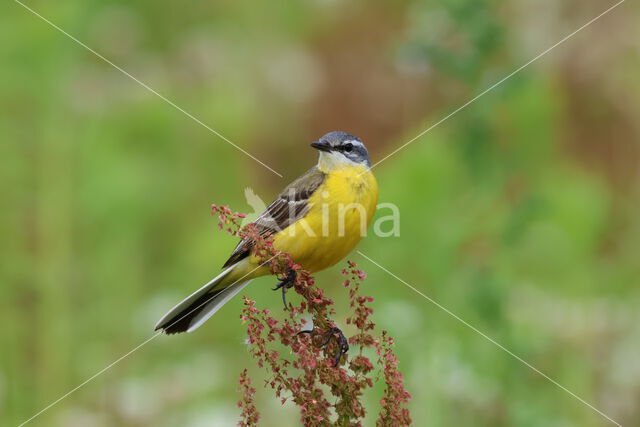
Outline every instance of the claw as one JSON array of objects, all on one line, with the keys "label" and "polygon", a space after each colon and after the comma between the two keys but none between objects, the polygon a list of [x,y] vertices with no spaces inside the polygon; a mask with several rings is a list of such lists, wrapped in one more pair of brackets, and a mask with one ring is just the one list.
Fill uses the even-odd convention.
[{"label": "claw", "polygon": [[[334,360],[333,367],[337,367],[338,366],[343,355],[347,353],[349,349],[348,341],[340,329],[336,327],[330,328],[326,337],[320,345],[320,347],[325,347],[332,339],[336,339],[338,347]],[[316,334],[315,330],[303,330],[297,333],[298,336],[302,334],[308,334],[312,337]]]},{"label": "claw", "polygon": [[289,288],[293,287],[297,276],[296,270],[290,270],[287,274],[287,276],[278,283],[275,288],[272,288],[273,291],[281,289],[282,293],[282,298],[285,309],[287,309],[288,305],[286,301],[286,293]]},{"label": "claw", "polygon": [[343,355],[347,353],[349,349],[349,345],[347,339],[339,328],[334,327],[329,330],[329,335],[321,345],[324,346],[328,344],[332,338],[336,339],[338,347],[334,360],[333,366],[336,367],[338,366]]}]

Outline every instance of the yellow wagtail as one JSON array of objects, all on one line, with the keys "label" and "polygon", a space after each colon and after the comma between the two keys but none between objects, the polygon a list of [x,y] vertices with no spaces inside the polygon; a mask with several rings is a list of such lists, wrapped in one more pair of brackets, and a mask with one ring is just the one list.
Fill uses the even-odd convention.
[{"label": "yellow wagtail", "polygon": [[[274,249],[289,253],[294,261],[310,272],[316,272],[334,265],[346,256],[362,238],[372,219],[378,198],[377,182],[370,170],[370,162],[367,150],[359,138],[344,132],[331,132],[310,145],[320,151],[318,163],[286,188],[255,222],[258,230],[272,235]],[[251,241],[241,241],[223,266],[223,272],[173,308],[158,321],[155,328],[164,330],[168,334],[193,331],[199,327],[229,300],[239,292],[254,278],[270,274],[270,269],[259,264],[264,261],[251,254]],[[285,286],[284,281],[279,287]]]}]

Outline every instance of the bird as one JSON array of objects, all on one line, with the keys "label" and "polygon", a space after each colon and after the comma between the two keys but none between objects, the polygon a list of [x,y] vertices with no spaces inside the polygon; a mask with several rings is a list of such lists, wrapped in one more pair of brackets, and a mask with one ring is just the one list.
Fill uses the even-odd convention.
[{"label": "bird", "polygon": [[[368,152],[362,140],[346,132],[334,131],[326,134],[309,145],[319,152],[317,164],[287,186],[254,222],[259,233],[268,233],[272,236],[274,248],[289,254],[294,262],[312,274],[333,266],[346,257],[363,237],[372,220],[378,200],[378,184],[371,170],[371,164]],[[226,303],[249,284],[254,278],[271,274],[269,268],[262,265],[263,261],[251,253],[251,242],[245,238],[239,242],[223,266],[220,274],[172,308],[155,324],[155,329],[169,334],[192,332],[197,329]],[[293,269],[276,289],[282,288],[283,294],[291,284]]]}]

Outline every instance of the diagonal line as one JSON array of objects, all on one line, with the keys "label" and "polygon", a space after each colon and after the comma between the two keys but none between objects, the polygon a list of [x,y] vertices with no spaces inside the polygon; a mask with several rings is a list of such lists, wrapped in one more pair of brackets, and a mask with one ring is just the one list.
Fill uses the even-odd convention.
[{"label": "diagonal line", "polygon": [[19,427],[21,427],[25,425],[73,393],[84,386],[121,361],[157,337],[162,333],[158,332],[143,342],[108,365],[80,384],[63,395],[35,414],[31,417],[20,424]]},{"label": "diagonal line", "polygon": [[372,259],[357,249],[358,253],[372,263],[390,275],[439,308],[466,326],[471,329],[496,346],[540,375],[578,400],[617,426],[622,427],[620,424],[598,409],[538,369],[478,329],[470,324],[454,313],[431,298]]},{"label": "diagonal line", "polygon": [[[99,376],[153,340],[163,333],[161,331],[154,334],[146,340],[108,365],[90,377],[86,380],[51,403],[28,419],[21,423],[18,427],[22,427],[60,402],[73,393],[92,381]],[[215,296],[215,295],[167,326],[170,327],[177,323],[201,307],[209,303]],[[253,269],[228,286],[234,285],[255,271],[263,266],[263,264],[272,260],[278,256],[278,253]]]},{"label": "diagonal line", "polygon": [[371,166],[373,168],[397,153],[441,124],[498,86],[525,68],[545,55],[558,46],[571,38],[578,33],[626,1],[621,0],[571,33],[524,64],[489,87],[447,115],[414,137]]},{"label": "diagonal line", "polygon": [[170,105],[208,130],[234,147],[266,168],[275,174],[282,178],[282,175],[254,156],[230,140],[226,137],[203,122],[146,84],[87,45],[58,26],[19,0],[14,1],[33,14],[87,50],[125,75],[149,91],[157,96]]}]

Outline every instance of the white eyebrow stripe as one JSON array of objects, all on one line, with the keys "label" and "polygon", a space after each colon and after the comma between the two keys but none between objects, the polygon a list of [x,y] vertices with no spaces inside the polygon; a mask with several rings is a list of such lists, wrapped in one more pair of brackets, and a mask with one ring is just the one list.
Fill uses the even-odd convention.
[{"label": "white eyebrow stripe", "polygon": [[360,146],[364,146],[364,145],[361,141],[357,140],[348,140],[343,142],[346,144],[347,143],[351,143],[351,144]]}]

